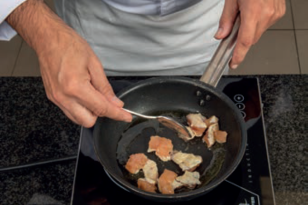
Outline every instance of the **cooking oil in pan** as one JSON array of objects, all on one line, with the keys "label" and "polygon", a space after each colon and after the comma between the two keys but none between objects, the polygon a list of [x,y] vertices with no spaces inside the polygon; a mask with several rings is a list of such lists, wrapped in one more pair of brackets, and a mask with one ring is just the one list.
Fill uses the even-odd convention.
[{"label": "cooking oil in pan", "polygon": [[[150,137],[156,135],[170,139],[173,145],[173,150],[181,151],[185,153],[190,153],[201,156],[203,160],[202,164],[196,169],[200,174],[200,180],[202,184],[197,187],[204,186],[214,179],[218,175],[225,160],[225,150],[224,146],[217,143],[209,150],[201,138],[196,138],[190,141],[186,142],[180,138],[178,136],[176,132],[170,129],[165,127],[155,120],[144,120],[137,118],[131,125],[122,135],[117,148],[117,155],[118,163],[123,173],[123,175],[128,181],[137,186],[137,179],[144,176],[142,170],[137,174],[130,174],[124,167],[130,155],[138,153],[143,153],[150,159],[156,162],[157,164],[159,175],[166,169],[172,170],[180,176],[184,173],[177,164],[171,161],[163,162],[156,156],[154,152],[148,153],[148,144],[150,140]],[[163,115],[172,117],[184,124],[186,123],[186,115],[190,112],[184,113],[181,111],[173,112],[175,111],[167,113],[163,112],[150,113],[153,115]],[[191,190],[187,188],[182,188],[174,191],[176,193],[191,191]]]}]

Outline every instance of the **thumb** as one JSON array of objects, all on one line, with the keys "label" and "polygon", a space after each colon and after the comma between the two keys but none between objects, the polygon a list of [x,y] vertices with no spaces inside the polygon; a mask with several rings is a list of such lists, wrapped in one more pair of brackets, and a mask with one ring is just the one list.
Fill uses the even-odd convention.
[{"label": "thumb", "polygon": [[239,10],[237,0],[225,0],[225,3],[221,18],[220,17],[219,27],[214,37],[217,39],[222,39],[228,36],[232,29],[234,24],[235,19]]},{"label": "thumb", "polygon": [[107,100],[113,104],[118,107],[123,107],[124,103],[118,98],[116,96],[106,76],[103,68],[99,60],[95,56],[94,60],[90,61],[88,67],[91,79],[91,82],[94,88],[100,92]]}]

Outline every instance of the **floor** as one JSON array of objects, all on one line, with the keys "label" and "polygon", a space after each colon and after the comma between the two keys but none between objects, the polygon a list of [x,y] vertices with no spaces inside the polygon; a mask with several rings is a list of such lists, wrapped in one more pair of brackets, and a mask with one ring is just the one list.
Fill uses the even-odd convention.
[{"label": "floor", "polygon": [[[268,30],[263,35],[259,42],[252,47],[243,63],[239,67],[238,69],[230,71],[229,74],[233,75],[268,74],[308,74],[308,21],[306,12],[308,9],[308,0],[286,0],[287,6],[287,11],[284,17]],[[38,60],[34,51],[18,36],[17,36],[8,42],[0,41],[0,76],[40,76]],[[52,9],[53,7],[52,0],[44,0]]]}]

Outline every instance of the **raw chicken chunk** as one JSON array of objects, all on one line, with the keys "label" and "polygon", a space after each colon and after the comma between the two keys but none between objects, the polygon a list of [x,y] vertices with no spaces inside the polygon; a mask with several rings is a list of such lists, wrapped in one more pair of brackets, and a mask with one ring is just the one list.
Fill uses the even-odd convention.
[{"label": "raw chicken chunk", "polygon": [[192,130],[195,136],[197,137],[201,137],[206,129],[207,127],[206,123],[204,121],[207,119],[199,113],[195,114],[191,113],[186,116],[187,122],[189,126]]},{"label": "raw chicken chunk", "polygon": [[138,153],[136,154],[132,154],[129,158],[128,162],[126,163],[125,167],[129,172],[133,174],[137,174],[144,166],[148,160],[148,158],[142,153]]},{"label": "raw chicken chunk", "polygon": [[179,152],[175,151],[172,156],[172,160],[177,164],[178,164],[183,171],[194,171],[202,162],[202,157],[200,156],[192,155],[194,154],[182,153],[180,150]]},{"label": "raw chicken chunk", "polygon": [[163,173],[161,175],[158,180],[158,187],[159,191],[163,194],[174,194],[174,190],[173,185],[172,185],[175,180],[177,176],[177,174],[175,172],[165,169]]},{"label": "raw chicken chunk", "polygon": [[143,168],[143,171],[145,176],[145,180],[152,184],[156,184],[158,177],[158,170],[156,162],[155,162],[152,160],[148,159],[146,163]]},{"label": "raw chicken chunk", "polygon": [[155,184],[153,184],[149,183],[146,179],[142,178],[139,178],[137,182],[138,186],[139,189],[149,192],[156,193],[157,188]]},{"label": "raw chicken chunk", "polygon": [[200,175],[199,172],[195,172],[185,171],[184,175],[180,176],[175,179],[176,182],[173,184],[179,186],[174,189],[179,188],[182,186],[184,186],[191,189],[194,189],[196,185],[200,185],[201,183],[199,179],[200,179]]},{"label": "raw chicken chunk", "polygon": [[215,131],[214,130],[214,135],[216,142],[221,143],[225,143],[227,138],[227,132],[219,130]]},{"label": "raw chicken chunk", "polygon": [[203,137],[203,142],[205,142],[206,143],[208,148],[210,148],[215,142],[214,131],[218,131],[218,123],[213,123],[215,124],[211,124],[206,132],[206,133]]},{"label": "raw chicken chunk", "polygon": [[173,145],[171,140],[163,137],[156,136],[152,136],[150,140],[149,145],[148,152],[152,152],[155,151],[155,154],[163,161],[169,161],[171,158],[171,154],[173,150]]}]

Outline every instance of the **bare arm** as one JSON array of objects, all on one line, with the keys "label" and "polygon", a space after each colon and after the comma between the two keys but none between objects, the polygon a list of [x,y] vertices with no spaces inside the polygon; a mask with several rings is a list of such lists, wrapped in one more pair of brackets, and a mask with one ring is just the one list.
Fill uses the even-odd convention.
[{"label": "bare arm", "polygon": [[19,34],[28,44],[38,52],[48,49],[47,46],[49,47],[53,45],[44,43],[45,38],[51,41],[57,40],[58,36],[64,33],[68,34],[74,31],[66,25],[56,14],[54,14],[42,0],[28,0],[17,8],[8,16],[7,21]]},{"label": "bare arm", "polygon": [[68,26],[40,0],[28,0],[14,10],[7,19],[8,22],[37,53],[39,60],[41,73],[47,97],[53,102],[73,121],[78,124],[88,127],[93,126],[98,116],[105,116],[116,120],[131,121],[132,116],[121,109],[124,103],[116,97],[106,77],[102,66],[99,60],[86,41],[77,34],[73,29]]}]

